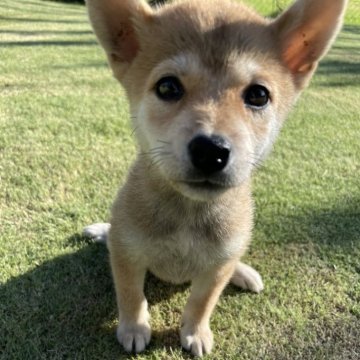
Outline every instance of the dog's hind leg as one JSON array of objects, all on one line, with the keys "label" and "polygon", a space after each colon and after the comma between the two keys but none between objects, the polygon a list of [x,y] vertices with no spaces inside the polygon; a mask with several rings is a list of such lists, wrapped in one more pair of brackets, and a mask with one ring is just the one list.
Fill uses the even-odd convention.
[{"label": "dog's hind leg", "polygon": [[108,236],[108,235],[110,228],[110,224],[108,223],[95,223],[84,228],[83,231],[83,235],[92,239],[96,242],[106,243]]},{"label": "dog's hind leg", "polygon": [[262,279],[259,273],[251,267],[243,263],[238,262],[235,268],[235,270],[231,278],[231,283],[243,289],[252,291],[253,292],[258,293],[262,291],[264,287]]}]

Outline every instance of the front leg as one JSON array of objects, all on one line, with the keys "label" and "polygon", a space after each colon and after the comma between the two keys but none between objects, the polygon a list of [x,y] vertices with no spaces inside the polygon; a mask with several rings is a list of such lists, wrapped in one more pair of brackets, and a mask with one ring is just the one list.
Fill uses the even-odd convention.
[{"label": "front leg", "polygon": [[192,284],[192,288],[190,296],[186,305],[182,319],[181,336],[181,343],[184,348],[196,356],[202,356],[211,352],[213,341],[213,336],[209,324],[210,317],[221,293],[233,274],[236,262],[231,262],[221,266],[210,270],[193,279]]},{"label": "front leg", "polygon": [[119,314],[119,324],[117,330],[117,339],[127,352],[133,351],[137,353],[143,351],[150,342],[151,332],[149,321],[149,314],[147,308],[147,301],[143,291],[146,269],[139,264],[132,263],[126,259],[110,249],[110,255],[111,265],[115,287]]}]

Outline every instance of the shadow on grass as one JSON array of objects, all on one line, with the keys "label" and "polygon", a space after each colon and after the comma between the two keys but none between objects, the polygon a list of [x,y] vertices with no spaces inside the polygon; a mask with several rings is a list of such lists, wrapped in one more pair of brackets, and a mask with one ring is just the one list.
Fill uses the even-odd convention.
[{"label": "shadow on grass", "polygon": [[[83,4],[86,2],[83,0],[43,0],[46,1],[58,2],[67,3],[79,4]],[[169,0],[151,0],[149,1],[150,5],[154,6],[163,4],[167,2]]]},{"label": "shadow on grass", "polygon": [[344,76],[349,76],[353,77],[355,75],[359,75],[360,71],[360,65],[359,63],[351,62],[344,60],[325,60],[319,67],[318,72],[319,74],[326,75],[342,74]]},{"label": "shadow on grass", "polygon": [[[27,12],[31,11],[31,15],[43,17],[42,16],[46,17],[56,14],[55,11],[58,13],[59,9],[54,9],[50,7],[46,8],[44,7],[40,7],[39,9],[38,5],[36,8],[32,7],[31,9],[27,8],[26,10]],[[81,12],[77,10],[75,11],[71,9],[66,8],[64,9],[60,9],[62,14],[60,15],[69,17],[74,16],[78,16],[82,13]],[[18,6],[11,6],[7,4],[1,5],[0,3],[0,9],[3,9],[7,11],[15,11],[20,12],[25,10]],[[30,3],[26,3],[27,6]]]},{"label": "shadow on grass", "polygon": [[28,23],[26,22],[35,23],[52,23],[57,24],[55,23],[64,24],[88,24],[88,21],[84,20],[67,20],[59,19],[55,20],[51,19],[37,18],[17,17],[13,17],[9,16],[5,17],[4,16],[0,16],[0,21],[3,22],[13,22]]},{"label": "shadow on grass", "polygon": [[60,3],[77,4],[81,4],[85,5],[85,1],[83,0],[40,0],[39,2],[35,1],[29,1],[31,0],[27,1],[28,4],[32,4],[38,6],[47,7],[45,8],[50,8],[57,5],[53,3]]},{"label": "shadow on grass", "polygon": [[60,3],[77,4],[81,4],[85,5],[85,1],[83,0],[42,0],[45,2],[51,2]]},{"label": "shadow on grass", "polygon": [[92,34],[92,31],[88,30],[79,31],[75,30],[24,30],[2,29],[1,28],[0,33],[1,34],[6,34],[22,36],[33,36],[62,35],[68,36],[77,35],[88,35]]},{"label": "shadow on grass", "polygon": [[359,82],[360,66],[357,57],[360,56],[360,46],[358,46],[360,35],[360,26],[350,25],[345,25],[338,40],[334,45],[330,53],[330,57],[325,58],[321,63],[317,71],[317,75],[324,76],[322,80],[320,76],[318,80],[318,85],[325,87],[359,86]]},{"label": "shadow on grass", "polygon": [[82,46],[97,45],[96,41],[94,40],[83,41],[85,40],[81,41],[18,41],[0,42],[0,47],[27,47],[58,46],[66,47],[77,46]]},{"label": "shadow on grass", "polygon": [[355,35],[359,35],[360,37],[360,25],[345,25],[342,30],[342,32],[346,34],[347,33],[353,34]]},{"label": "shadow on grass", "polygon": [[[0,348],[2,353],[7,354],[7,358],[22,359],[78,358],[99,359],[129,358],[122,350],[115,337],[116,320],[117,316],[116,300],[109,268],[107,251],[104,245],[91,243],[75,253],[59,257],[42,264],[25,274],[10,280],[0,287]],[[163,283],[150,275],[147,279],[145,291],[150,305],[168,299],[176,293],[184,290],[186,286],[173,286]],[[178,328],[154,332],[149,350],[159,347],[179,348],[180,344]],[[79,235],[74,235],[68,241],[70,245],[85,240]]]},{"label": "shadow on grass", "polygon": [[116,317],[112,284],[108,269],[106,251],[102,246],[90,245],[74,254],[65,255],[44,263],[28,273],[13,279],[1,286],[1,326],[3,326],[0,343],[5,342],[0,346],[10,358],[36,359],[66,356],[73,358],[83,350],[79,347],[86,345],[90,349],[95,349],[97,341],[109,341],[105,335],[108,331],[101,328],[103,324]]}]

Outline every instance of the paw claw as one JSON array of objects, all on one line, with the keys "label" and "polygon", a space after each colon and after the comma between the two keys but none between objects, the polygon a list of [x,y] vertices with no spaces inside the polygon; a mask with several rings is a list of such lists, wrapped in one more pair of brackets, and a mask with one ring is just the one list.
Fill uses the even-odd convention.
[{"label": "paw claw", "polygon": [[119,324],[117,331],[117,338],[119,342],[124,348],[125,352],[132,352],[139,353],[145,350],[146,346],[149,344],[151,336],[151,331],[150,327],[148,323],[140,324],[124,323]]},{"label": "paw claw", "polygon": [[181,344],[184,349],[191,352],[193,356],[201,357],[204,355],[209,354],[211,351],[213,343],[213,336],[211,330],[207,327],[201,328],[197,328],[189,327],[185,325],[181,330]]}]

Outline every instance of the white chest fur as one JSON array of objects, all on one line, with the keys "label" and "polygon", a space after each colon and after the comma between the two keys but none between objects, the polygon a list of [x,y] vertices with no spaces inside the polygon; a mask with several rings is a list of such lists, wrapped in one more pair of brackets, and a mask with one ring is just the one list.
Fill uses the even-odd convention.
[{"label": "white chest fur", "polygon": [[173,283],[183,283],[191,280],[199,274],[203,272],[217,264],[220,264],[241,253],[246,246],[246,240],[244,236],[238,235],[230,239],[224,239],[224,241],[217,241],[201,236],[188,229],[183,229],[165,238],[146,238],[142,236],[137,236],[137,239],[133,239],[131,246],[130,244],[132,255],[144,264],[148,270],[161,279]]}]

